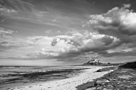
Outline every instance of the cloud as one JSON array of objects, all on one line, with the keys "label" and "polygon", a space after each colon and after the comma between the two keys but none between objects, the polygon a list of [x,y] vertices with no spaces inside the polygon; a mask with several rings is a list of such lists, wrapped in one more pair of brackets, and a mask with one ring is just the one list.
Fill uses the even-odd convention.
[{"label": "cloud", "polygon": [[31,46],[38,45],[50,45],[51,41],[52,41],[52,37],[44,36],[33,36],[24,38],[16,37],[12,34],[15,33],[11,30],[7,30],[3,28],[0,28],[1,29],[0,32],[0,45],[4,47],[22,47],[26,46],[24,47],[31,45]]},{"label": "cloud", "polygon": [[[6,37],[11,35],[13,32],[11,31],[1,30],[0,33],[5,33],[0,35],[5,35],[5,37],[1,43],[1,46],[7,47],[11,46],[15,46],[17,50],[13,52],[19,53],[23,57],[12,55],[16,58],[27,59],[50,59],[55,58],[59,60],[62,60],[67,59],[68,61],[73,60],[77,60],[80,58],[84,59],[84,57],[89,57],[87,58],[93,57],[94,54],[107,57],[109,57],[105,55],[114,56],[115,52],[116,53],[120,55],[120,53],[126,53],[121,55],[127,55],[125,54],[131,52],[130,50],[134,48],[136,44],[136,23],[135,18],[136,20],[136,13],[132,11],[134,10],[129,10],[130,5],[129,4],[125,5],[121,8],[116,7],[108,11],[107,13],[98,15],[90,15],[90,19],[85,26],[87,30],[88,29],[90,28],[90,30],[84,32],[80,32],[79,30],[71,32],[67,32],[66,35],[60,35],[52,37],[46,36],[36,36],[24,38],[19,38],[10,37],[6,39]],[[123,48],[122,48],[119,53],[119,49],[115,50],[118,47],[122,45],[123,44],[127,44],[126,48],[131,48],[129,49],[125,49],[123,52]],[[65,20],[66,23],[72,21],[70,18],[66,19]],[[45,15],[50,13],[51,12],[47,13],[42,13],[42,18]],[[37,12],[39,11],[33,11],[32,9],[33,13],[32,14]],[[61,28],[62,27],[66,25],[61,24]],[[13,51],[13,48],[8,51]],[[56,19],[59,21],[62,19]],[[23,9],[27,11],[25,8]],[[48,34],[51,32],[47,32]],[[51,18],[52,20],[52,15]],[[71,29],[73,28],[68,28]],[[127,45],[130,44],[132,45]],[[21,54],[24,53],[23,55]],[[4,54],[7,55],[9,54]]]},{"label": "cloud", "polygon": [[131,4],[124,4],[123,6],[126,8],[130,8],[131,6]]},{"label": "cloud", "polygon": [[67,56],[75,56],[82,53],[89,52],[95,52],[100,53],[100,51],[104,51],[110,48],[112,48],[119,44],[119,42],[120,42],[118,38],[112,36],[96,33],[90,33],[92,32],[89,33],[85,35],[85,32],[84,34],[78,33],[74,34],[70,36],[66,35],[56,36],[53,40],[51,44],[53,46],[58,45],[62,47],[63,51],[61,53],[60,51],[60,55],[59,53],[60,57]]},{"label": "cloud", "polygon": [[59,53],[58,52],[50,51],[49,51],[44,48],[43,48],[40,50],[35,52],[29,53],[28,53],[24,59],[29,59],[30,61],[30,59],[34,60],[43,59],[56,59],[56,57],[57,57]]},{"label": "cloud", "polygon": [[[56,36],[51,44],[52,46],[56,46],[59,45],[64,48],[64,51],[61,53],[60,54],[61,57],[66,56],[66,57],[80,55],[87,52],[88,53],[90,52],[97,53],[104,56],[104,55],[109,54],[108,50],[113,49],[122,45],[123,44],[131,44],[131,46],[126,47],[128,48],[133,46],[134,47],[135,47],[136,39],[135,40],[136,34],[136,23],[135,18],[136,20],[136,13],[132,11],[134,10],[129,10],[130,4],[123,4],[125,5],[121,8],[116,7],[108,11],[107,13],[98,15],[90,15],[90,19],[85,26],[86,27],[90,27],[91,30],[86,33],[75,33],[72,35],[66,35]],[[127,49],[126,48],[126,52],[118,52],[121,53],[127,52]],[[95,32],[92,32],[92,28],[93,30]]]},{"label": "cloud", "polygon": [[89,22],[86,22],[88,23],[84,26],[90,27],[90,28],[95,30],[97,32],[101,34],[108,35],[112,36],[119,39],[120,43],[119,41],[118,45],[115,45],[116,47],[121,45],[123,44],[127,44],[131,43],[135,48],[136,38],[135,40],[136,34],[136,23],[135,18],[136,20],[136,14],[133,10],[129,10],[130,4],[125,4],[124,7],[120,8],[116,7],[108,11],[107,13],[98,15],[90,15],[90,19],[91,18]]},{"label": "cloud", "polygon": [[[135,37],[136,32],[135,27],[136,22],[132,19],[135,18],[136,18],[135,13],[131,10],[128,9],[130,5],[124,5],[124,7],[120,8],[116,7],[104,14],[96,15],[92,15],[90,16],[91,20],[88,22],[86,26],[89,26],[95,32],[92,32],[92,30],[85,31],[84,33],[77,32],[77,31],[68,35],[59,35],[55,37],[41,36],[36,36],[24,38],[27,40],[21,39],[15,40],[13,39],[9,41],[8,40],[8,45],[5,41],[5,43],[3,43],[3,46],[9,45],[16,46],[20,46],[22,47],[17,49],[20,50],[22,50],[22,48],[31,45],[32,48],[28,50],[32,52],[29,52],[25,53],[24,57],[21,59],[37,59],[52,58],[56,58],[61,59],[70,57],[68,58],[75,58],[76,56],[80,56],[79,57],[87,53],[92,55],[95,54],[104,55],[109,53],[108,50],[113,49],[123,44],[124,43],[132,43],[132,45],[135,45],[133,44],[136,40]],[[88,55],[84,55],[87,56],[88,58]]]},{"label": "cloud", "polygon": [[26,41],[27,40],[29,42],[30,42],[35,45],[50,45],[51,41],[52,41],[52,37],[44,36],[30,36],[32,37],[27,37]]},{"label": "cloud", "polygon": [[124,54],[123,56],[121,55],[122,56],[116,55],[118,56],[110,57],[112,56],[108,57],[100,57],[100,58],[102,62],[107,62],[105,63],[109,62],[114,63],[119,63],[128,62],[135,61],[136,56],[133,56],[129,55],[131,56],[127,55],[125,56]]},{"label": "cloud", "polygon": [[0,10],[0,14],[2,15],[15,14],[17,13],[17,11],[13,9],[9,9],[4,7],[1,7]]},{"label": "cloud", "polygon": [[136,47],[132,47],[130,46],[134,44],[130,43],[127,43],[129,44],[123,44],[113,49],[111,49],[107,50],[107,54],[103,54],[103,56],[107,57],[120,56],[135,56],[136,52]]},{"label": "cloud", "polygon": [[[7,59],[5,58],[12,59],[21,59],[26,60],[30,59],[29,60],[35,59],[39,60],[37,59],[44,59],[54,57],[55,54],[57,54],[57,51],[58,53],[60,48],[58,46],[57,50],[56,47],[51,48],[53,47],[49,44],[51,43],[53,38],[52,37],[44,36],[33,36],[24,38],[14,37],[10,36],[12,37],[7,38],[3,38],[0,43],[0,58]],[[7,33],[9,32],[4,32]]]},{"label": "cloud", "polygon": [[127,5],[123,5],[125,6],[121,8],[116,7],[108,11],[107,13],[98,15],[92,15],[90,16],[91,20],[87,23],[89,25],[95,29],[102,33],[103,32],[110,31],[112,32],[121,34],[126,35],[132,35],[136,34],[136,20],[135,22],[136,17],[136,13],[131,10],[128,9],[130,5],[128,3]]},{"label": "cloud", "polygon": [[5,30],[5,29],[0,27],[0,47],[4,47],[7,43],[8,45],[8,40],[12,38],[11,36],[13,33],[13,31],[11,30]]},{"label": "cloud", "polygon": [[[32,49],[34,49],[36,50],[31,51],[30,49],[28,50],[32,52],[26,53],[24,57],[17,57],[16,59],[18,58],[30,60],[31,59],[35,60],[42,59],[55,59],[62,60],[62,58],[65,62],[64,58],[65,60],[67,57],[72,58],[76,58],[76,56],[84,53],[85,55],[85,52],[91,51],[98,52],[102,47],[104,51],[105,50],[111,46],[113,42],[114,43],[118,40],[115,38],[110,36],[106,36],[101,34],[95,33],[91,33],[86,36],[84,34],[78,33],[74,33],[74,34],[70,36],[71,35],[59,35],[55,37],[40,36],[28,37],[27,39],[28,41],[32,41],[34,45]],[[40,49],[36,49],[37,47]],[[93,52],[91,53],[94,54]]]},{"label": "cloud", "polygon": [[0,35],[11,34],[14,32],[10,30],[5,30],[5,29],[0,27]]}]

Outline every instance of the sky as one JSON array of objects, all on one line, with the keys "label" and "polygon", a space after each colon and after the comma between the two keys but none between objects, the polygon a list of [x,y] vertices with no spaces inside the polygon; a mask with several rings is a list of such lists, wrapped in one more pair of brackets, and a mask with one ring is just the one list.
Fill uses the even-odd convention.
[{"label": "sky", "polygon": [[80,64],[92,59],[93,58],[99,58],[102,62],[109,63],[107,62],[116,63],[134,61],[136,58],[136,0],[0,0],[0,65],[35,65],[39,66],[66,65]]}]

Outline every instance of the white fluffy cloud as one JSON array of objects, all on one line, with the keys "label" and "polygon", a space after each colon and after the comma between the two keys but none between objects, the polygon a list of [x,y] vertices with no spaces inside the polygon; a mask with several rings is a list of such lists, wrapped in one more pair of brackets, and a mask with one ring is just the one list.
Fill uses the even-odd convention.
[{"label": "white fluffy cloud", "polygon": [[[124,7],[120,8],[116,7],[108,11],[107,13],[98,15],[90,15],[90,19],[85,26],[90,27],[90,28],[95,30],[96,31],[101,34],[108,35],[118,38],[120,42],[116,43],[115,47],[120,45],[125,44],[131,43],[134,46],[136,42],[136,38],[135,40],[136,34],[136,14],[133,10],[129,10],[130,6],[130,4],[125,4]],[[129,46],[128,47],[129,49]]]},{"label": "white fluffy cloud", "polygon": [[96,32],[91,32],[92,30],[86,34],[84,33],[74,33],[74,34],[70,36],[71,35],[56,36],[53,41],[52,44],[52,46],[60,46],[64,48],[63,54],[64,53],[70,53],[74,54],[75,52],[80,53],[89,52],[93,52],[98,53],[102,51],[106,51],[108,54],[107,50],[113,49],[125,43],[132,43],[132,44],[136,42],[136,39],[134,39],[136,34],[136,13],[132,11],[134,10],[129,10],[130,4],[125,4],[124,7],[120,8],[116,7],[108,11],[107,13],[98,15],[90,15],[90,19],[85,26],[89,27],[95,31]]},{"label": "white fluffy cloud", "polygon": [[[92,15],[90,16],[91,20],[87,23],[89,25],[95,29],[99,31],[100,30],[107,30],[111,31],[109,30],[123,34],[129,35],[134,34],[136,34],[136,20],[135,22],[136,17],[136,13],[131,10],[128,9],[130,5],[124,5],[124,7],[120,8],[116,7],[108,11],[107,13],[99,15]],[[103,31],[100,31],[101,32]]]},{"label": "white fluffy cloud", "polygon": [[120,42],[118,38],[111,36],[97,33],[93,33],[89,32],[91,33],[85,34],[87,35],[79,33],[75,34],[74,34],[71,36],[59,36],[55,37],[52,43],[53,46],[58,45],[63,47],[61,48],[65,48],[63,52],[64,53],[68,53],[79,52],[77,53],[84,52],[93,51],[102,50],[106,50],[106,49],[114,47],[114,45],[118,44]]}]

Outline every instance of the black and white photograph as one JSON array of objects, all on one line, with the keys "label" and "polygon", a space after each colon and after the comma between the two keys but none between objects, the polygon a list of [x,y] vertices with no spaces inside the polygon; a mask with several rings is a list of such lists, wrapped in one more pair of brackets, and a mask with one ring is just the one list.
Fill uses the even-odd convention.
[{"label": "black and white photograph", "polygon": [[0,90],[136,90],[136,0],[0,0]]}]

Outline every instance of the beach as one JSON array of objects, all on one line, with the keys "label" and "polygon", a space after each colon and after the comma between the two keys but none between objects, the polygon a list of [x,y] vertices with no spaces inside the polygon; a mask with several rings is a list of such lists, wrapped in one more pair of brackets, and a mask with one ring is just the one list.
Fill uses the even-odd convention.
[{"label": "beach", "polygon": [[98,70],[104,67],[91,67],[88,69],[86,69],[81,73],[76,76],[60,80],[49,81],[40,83],[36,83],[23,86],[18,86],[10,88],[7,89],[10,90],[77,90],[76,86],[77,88],[77,86],[91,81],[97,78],[101,77],[106,74],[110,72],[111,71],[99,72],[95,72]]}]

